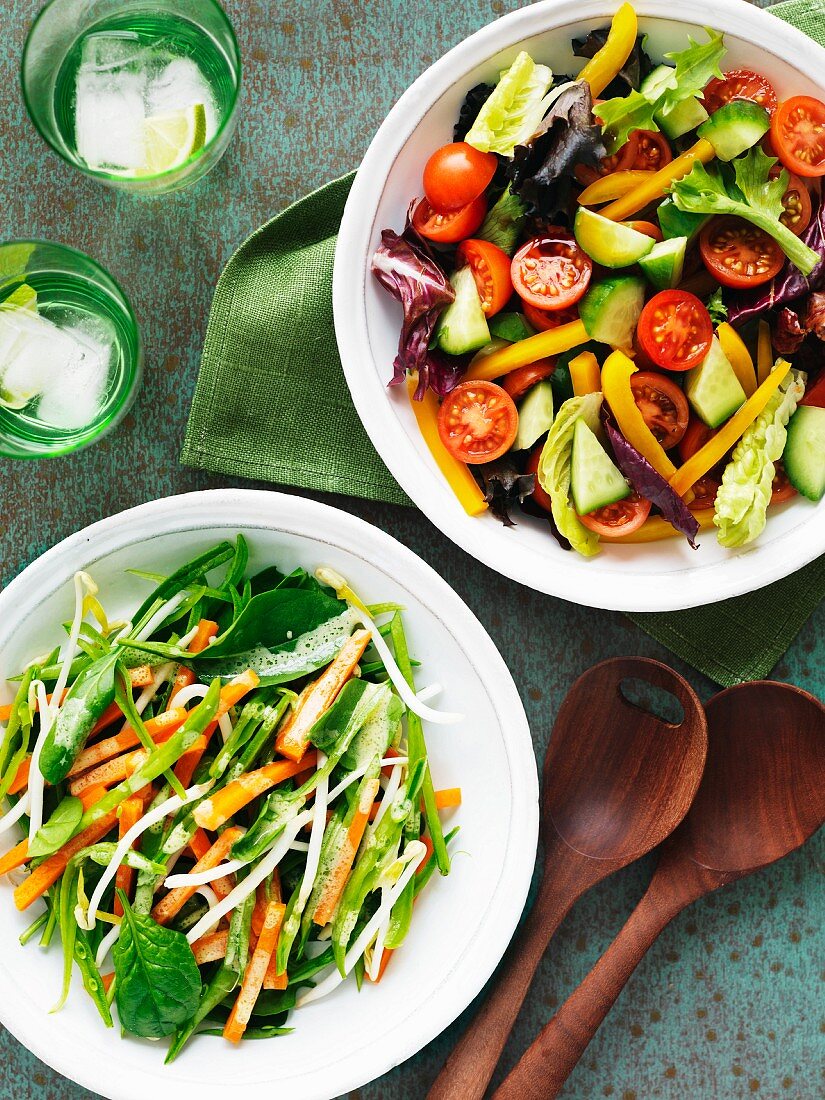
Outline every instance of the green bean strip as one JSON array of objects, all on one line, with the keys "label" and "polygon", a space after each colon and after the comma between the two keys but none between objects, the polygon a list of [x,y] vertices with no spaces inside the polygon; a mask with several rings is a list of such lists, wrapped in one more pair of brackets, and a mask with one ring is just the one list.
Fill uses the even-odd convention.
[{"label": "green bean strip", "polygon": [[[143,747],[150,753],[154,752],[157,748],[146,728],[145,724],[135,705],[130,681],[128,675],[122,666],[118,663],[116,681],[116,700],[129,724],[137,735]],[[185,799],[185,790],[171,769],[165,769],[164,778],[176,795],[182,799]]]},{"label": "green bean strip", "polygon": [[[445,844],[441,822],[436,805],[434,788],[428,762],[426,743],[420,718],[410,711],[407,716],[408,740],[408,756],[410,769],[421,759],[426,762],[422,791],[426,824],[432,843],[438,868],[442,875],[449,874],[450,858]],[[408,648],[400,613],[396,613],[392,621],[391,635],[396,659],[400,670],[410,687],[414,690],[415,686]]]},{"label": "green bean strip", "polygon": [[46,923],[49,918],[51,911],[51,906],[49,911],[40,914],[24,931],[19,937],[19,942],[23,947],[29,942]]}]

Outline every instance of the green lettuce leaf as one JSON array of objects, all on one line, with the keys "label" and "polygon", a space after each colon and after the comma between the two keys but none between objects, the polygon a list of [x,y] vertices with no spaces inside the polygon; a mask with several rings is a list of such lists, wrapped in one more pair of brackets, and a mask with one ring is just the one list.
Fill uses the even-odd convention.
[{"label": "green lettuce leaf", "polygon": [[819,256],[779,220],[782,210],[782,199],[788,183],[788,174],[784,169],[775,180],[769,180],[769,172],[777,160],[766,155],[759,146],[755,146],[744,155],[733,161],[734,180],[717,168],[710,171],[698,161],[689,174],[673,183],[670,188],[675,205],[682,211],[703,214],[730,214],[744,218],[773,237],[793,264],[805,275],[809,274],[819,261]]},{"label": "green lettuce leaf", "polygon": [[491,152],[510,157],[517,145],[526,143],[537,128],[546,111],[545,98],[553,80],[552,70],[545,65],[537,65],[527,53],[522,50],[508,70],[501,75],[499,82],[484,104],[465,138],[467,143],[484,152]]},{"label": "green lettuce leaf", "polygon": [[593,393],[584,396],[570,398],[562,404],[551,427],[540,458],[537,474],[541,486],[551,498],[553,518],[561,535],[568,539],[574,549],[587,558],[599,553],[599,537],[584,526],[578,517],[570,497],[573,436],[576,419],[582,417],[593,432],[598,430],[602,393]]},{"label": "green lettuce leaf", "polygon": [[791,370],[789,380],[771,399],[761,414],[744,433],[734,449],[731,460],[725,469],[721,486],[716,496],[714,522],[718,530],[718,542],[725,547],[745,546],[760,535],[766,524],[767,509],[771,498],[776,463],[782,455],[787,437],[786,426],[804,392],[805,374]]},{"label": "green lettuce leaf", "polygon": [[722,75],[720,64],[726,52],[722,33],[706,28],[708,42],[699,43],[689,38],[689,45],[685,50],[668,53],[665,58],[673,63],[673,69],[642,92],[637,90],[624,97],[609,100],[598,106],[598,115],[605,127],[608,153],[612,153],[625,143],[633,130],[642,129],[657,131],[659,127],[654,116],[668,115],[681,101],[701,95],[703,89],[713,77]]}]

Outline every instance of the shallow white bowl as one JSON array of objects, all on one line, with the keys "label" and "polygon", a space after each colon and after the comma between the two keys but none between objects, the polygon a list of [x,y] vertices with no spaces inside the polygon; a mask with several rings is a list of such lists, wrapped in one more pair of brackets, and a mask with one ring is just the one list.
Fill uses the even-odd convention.
[{"label": "shallow white bowl", "polygon": [[[463,802],[450,823],[462,826],[449,878],[434,877],[418,901],[410,934],[379,986],[358,991],[348,982],[327,998],[293,1014],[293,1035],[234,1047],[217,1038],[197,1038],[170,1067],[162,1065],[166,1045],[120,1037],[105,1029],[76,977],[66,1009],[50,1016],[60,986],[60,946],[43,953],[34,942],[21,948],[16,939],[34,915],[16,913],[8,884],[0,887],[0,1020],[22,1043],[61,1073],[113,1100],[173,1097],[177,1100],[226,1100],[227,1095],[263,1100],[282,1095],[294,1100],[321,1100],[359,1087],[414,1054],[449,1024],[481,989],[505,951],[524,905],[534,863],[538,825],[536,766],[525,713],[505,664],[485,630],[459,597],[422,561],[388,535],[350,515],[305,499],[262,491],[220,490],[158,500],[97,523],[49,550],[0,594],[0,681],[15,673],[29,658],[52,647],[72,609],[71,578],[80,567],[91,571],[113,618],[134,608],[146,592],[146,584],[124,573],[127,567],[166,573],[223,538],[242,532],[250,540],[252,568],[333,565],[368,602],[395,601],[405,605],[412,650],[422,662],[420,686],[438,681],[445,687],[435,706],[467,715],[462,725],[427,729],[432,770],[438,787],[462,786]],[[3,682],[1,702],[12,695]]]},{"label": "shallow white bowl", "polygon": [[[700,551],[692,551],[681,538],[640,546],[609,547],[591,561],[560,549],[543,523],[523,517],[515,528],[506,529],[490,514],[471,519],[463,511],[431,457],[419,433],[403,386],[387,392],[400,329],[400,308],[370,275],[370,261],[385,226],[401,231],[410,200],[421,193],[421,173],[429,153],[449,139],[466,91],[481,81],[492,81],[522,48],[560,73],[576,73],[584,63],[572,55],[570,39],[607,24],[618,4],[607,0],[547,0],[506,16],[480,30],[436,62],[401,97],[374,138],[360,168],[347,203],[337,247],[334,280],[335,327],[343,365],[355,405],[375,447],[401,486],[434,524],[470,554],[501,573],[532,588],[579,603],[610,609],[646,611],[669,610],[712,602],[757,589],[802,567],[825,549],[825,501],[817,507],[800,499],[772,512],[766,530],[756,544],[737,552],[719,548],[713,530],[702,533]],[[724,31],[728,50],[722,68],[752,67],[770,78],[781,98],[793,94],[825,95],[825,52],[801,32],[741,0],[693,0],[680,6],[669,0],[640,0],[635,6],[652,55],[659,60],[665,51],[682,48],[705,25]]]}]

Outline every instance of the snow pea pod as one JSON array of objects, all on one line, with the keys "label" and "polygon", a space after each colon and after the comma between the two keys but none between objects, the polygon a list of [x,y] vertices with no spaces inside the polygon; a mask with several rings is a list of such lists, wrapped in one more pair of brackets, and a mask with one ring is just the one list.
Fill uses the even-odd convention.
[{"label": "snow pea pod", "polygon": [[118,655],[117,651],[107,654],[87,667],[70,688],[44,741],[39,760],[40,771],[47,781],[55,785],[66,777],[77,755],[100,717],[115,699],[115,677]]},{"label": "snow pea pod", "polygon": [[17,774],[18,768],[28,750],[32,721],[32,717],[28,704],[29,688],[37,670],[31,666],[25,674],[15,697],[0,751],[0,799],[4,798]]},{"label": "snow pea pod", "polygon": [[186,563],[160,583],[156,588],[144,601],[133,618],[135,634],[146,623],[156,605],[166,602],[183,590],[190,587],[211,570],[230,560],[235,555],[235,548],[229,541],[224,541]]}]

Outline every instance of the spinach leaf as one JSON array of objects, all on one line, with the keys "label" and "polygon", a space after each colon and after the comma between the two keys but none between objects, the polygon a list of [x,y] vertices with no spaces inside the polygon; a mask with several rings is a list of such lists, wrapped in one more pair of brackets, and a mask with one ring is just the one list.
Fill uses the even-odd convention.
[{"label": "spinach leaf", "polygon": [[83,804],[79,798],[69,795],[62,799],[47,822],[43,824],[36,834],[28,849],[28,857],[39,858],[52,854],[65,844],[73,835],[83,815]]},{"label": "spinach leaf", "polygon": [[121,1022],[128,1031],[141,1037],[158,1038],[171,1034],[177,1026],[191,1018],[198,1009],[202,986],[200,974],[190,947],[183,934],[155,923],[151,918],[133,912],[124,891],[117,891],[124,911],[121,933],[113,952],[116,980],[116,999]]},{"label": "spinach leaf", "polygon": [[116,649],[87,667],[71,687],[60,709],[56,720],[46,737],[40,755],[40,769],[46,781],[55,785],[63,780],[98,719],[115,698],[115,673],[120,651]]},{"label": "spinach leaf", "polygon": [[312,630],[347,610],[346,603],[317,590],[279,588],[253,597],[229,629],[194,659],[211,661],[244,653],[259,647],[271,650],[294,649],[299,636]]}]

